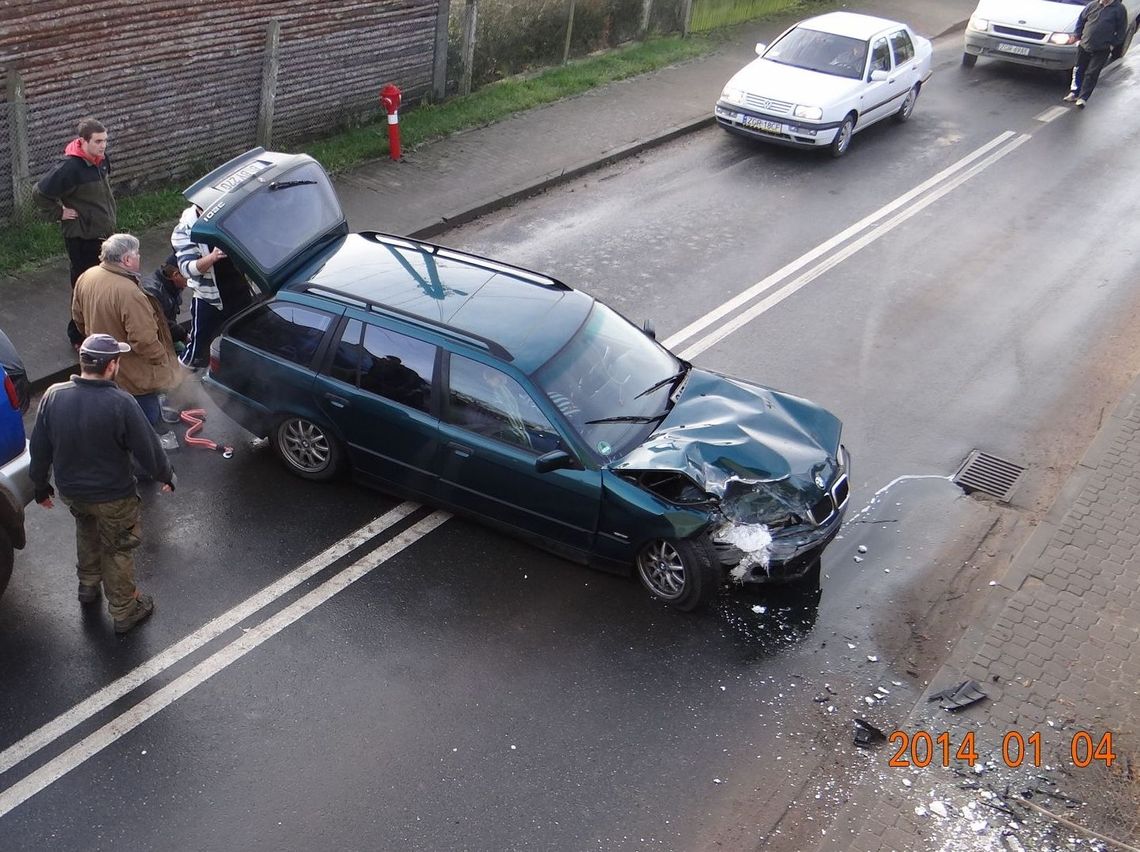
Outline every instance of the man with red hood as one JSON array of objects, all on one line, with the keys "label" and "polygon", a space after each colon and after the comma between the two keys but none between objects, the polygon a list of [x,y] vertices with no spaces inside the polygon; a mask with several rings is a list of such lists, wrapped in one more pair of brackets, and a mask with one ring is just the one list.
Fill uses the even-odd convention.
[{"label": "man with red hood", "polygon": [[[79,120],[77,137],[66,146],[63,160],[37,184],[37,199],[42,206],[58,215],[70,263],[70,282],[73,289],[80,274],[99,263],[99,255],[102,242],[116,231],[116,205],[110,182],[110,161],[106,154],[108,135],[106,127],[94,118],[86,117]],[[75,347],[82,342],[83,337],[70,322],[67,335]]]}]

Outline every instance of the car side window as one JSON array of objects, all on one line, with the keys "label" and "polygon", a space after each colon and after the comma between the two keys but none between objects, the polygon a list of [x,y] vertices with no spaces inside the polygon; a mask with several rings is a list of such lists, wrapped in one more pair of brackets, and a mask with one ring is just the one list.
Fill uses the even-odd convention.
[{"label": "car side window", "polygon": [[333,351],[332,362],[329,367],[329,376],[352,385],[357,385],[358,381],[361,355],[361,337],[364,325],[359,321],[352,318],[346,325]]},{"label": "car side window", "polygon": [[333,320],[331,315],[317,310],[285,302],[275,302],[256,310],[228,332],[228,336],[252,347],[304,366],[310,365],[324,335]]},{"label": "car side window", "polygon": [[871,71],[880,70],[889,72],[892,67],[890,48],[886,39],[882,38],[875,41],[872,48]]},{"label": "car side window", "polygon": [[450,359],[449,390],[445,413],[446,422],[539,454],[561,447],[561,442],[554,428],[523,387],[512,377],[493,367],[453,354]]},{"label": "car side window", "polygon": [[366,325],[364,331],[359,372],[359,385],[361,389],[424,412],[429,412],[436,357],[436,346],[375,325]]},{"label": "car side window", "polygon": [[913,43],[908,33],[904,30],[900,30],[890,35],[890,43],[893,50],[896,64],[900,65],[908,61],[914,57],[915,53]]}]

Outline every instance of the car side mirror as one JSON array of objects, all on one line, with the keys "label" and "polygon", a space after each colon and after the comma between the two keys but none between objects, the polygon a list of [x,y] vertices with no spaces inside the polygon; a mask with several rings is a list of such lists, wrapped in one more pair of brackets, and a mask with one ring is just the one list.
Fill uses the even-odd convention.
[{"label": "car side mirror", "polygon": [[651,321],[647,320],[643,322],[642,331],[651,339],[656,340],[656,335],[655,328]]},{"label": "car side mirror", "polygon": [[871,82],[879,82],[887,80],[889,76],[888,72],[880,69],[875,69],[871,71],[869,78]]},{"label": "car side mirror", "polygon": [[535,470],[539,473],[547,473],[561,469],[572,469],[578,467],[578,463],[576,459],[564,450],[553,450],[538,457],[535,461]]},{"label": "car side mirror", "polygon": [[765,43],[760,42],[755,45],[755,51],[757,55],[762,55],[765,50],[766,50],[767,46]]}]

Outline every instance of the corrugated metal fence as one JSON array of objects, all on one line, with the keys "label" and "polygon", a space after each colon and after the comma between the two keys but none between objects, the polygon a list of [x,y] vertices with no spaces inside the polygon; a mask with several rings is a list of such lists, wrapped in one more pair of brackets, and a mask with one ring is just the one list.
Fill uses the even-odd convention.
[{"label": "corrugated metal fence", "polygon": [[[94,115],[109,127],[115,183],[135,186],[194,176],[255,145],[268,26],[274,17],[281,23],[273,138],[275,145],[313,136],[380,112],[377,94],[384,82],[395,81],[412,101],[430,91],[439,0],[385,0],[378,2],[303,0],[244,0],[240,3],[196,0],[3,0],[0,24],[0,71],[6,79],[14,69],[23,80],[28,144],[28,172],[35,181],[59,159],[80,115]],[[0,219],[14,208],[10,94],[0,90],[4,108],[0,115]]]}]

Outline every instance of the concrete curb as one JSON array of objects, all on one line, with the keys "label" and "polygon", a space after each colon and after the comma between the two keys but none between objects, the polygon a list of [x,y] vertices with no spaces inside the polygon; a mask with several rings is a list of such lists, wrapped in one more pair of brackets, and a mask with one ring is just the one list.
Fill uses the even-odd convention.
[{"label": "concrete curb", "polygon": [[714,124],[715,120],[710,111],[709,115],[694,119],[671,128],[654,137],[632,143],[603,156],[568,168],[551,177],[543,179],[505,195],[497,197],[449,215],[444,215],[439,220],[407,233],[410,238],[425,240],[489,214],[507,207],[583,176]]}]

